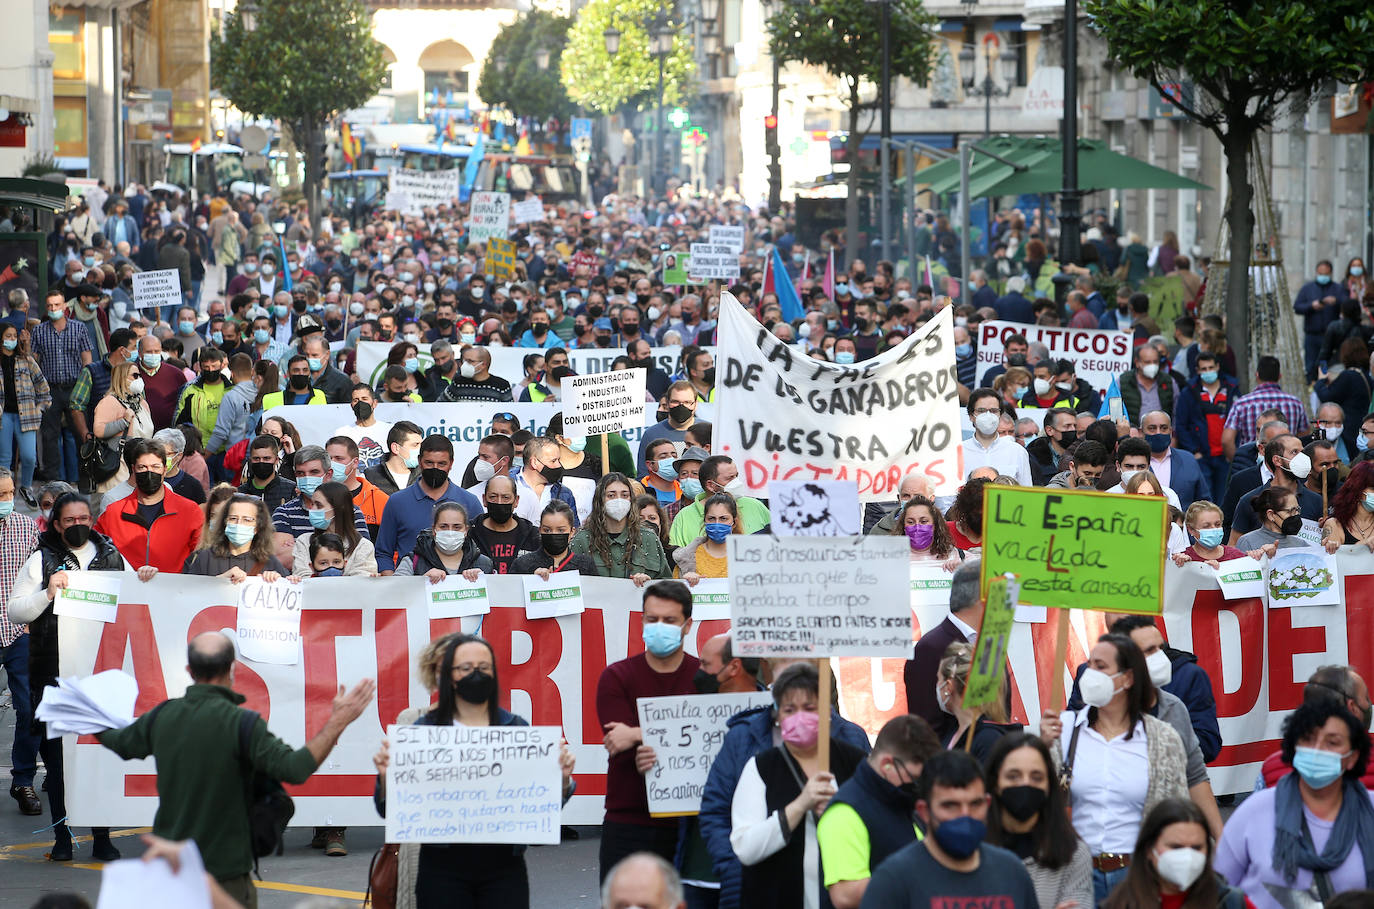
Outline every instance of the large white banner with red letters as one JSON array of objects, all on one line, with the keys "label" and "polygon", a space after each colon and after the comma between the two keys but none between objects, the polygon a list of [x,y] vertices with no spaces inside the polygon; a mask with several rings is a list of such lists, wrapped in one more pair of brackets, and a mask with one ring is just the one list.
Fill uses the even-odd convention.
[{"label": "large white banner with red letters", "polygon": [[[371,801],[375,776],[371,762],[386,727],[406,707],[427,705],[429,697],[417,680],[416,657],[428,639],[452,630],[480,631],[495,646],[504,704],[536,725],[560,725],[577,760],[578,794],[565,809],[565,823],[600,823],[606,761],[594,705],[596,682],[605,664],[642,651],[639,612],[642,592],[623,580],[583,578],[586,612],[556,619],[526,619],[519,577],[491,577],[492,612],[481,618],[429,620],[419,597],[424,579],[321,579],[304,582],[301,664],[289,666],[239,662],[234,685],[283,740],[300,747],[323,726],[337,687],[369,676],[378,679],[377,703],[349,728],[318,774],[294,791],[297,825],[380,825]],[[1224,746],[1210,773],[1217,793],[1248,791],[1262,759],[1275,749],[1283,717],[1300,702],[1303,681],[1321,664],[1350,663],[1369,678],[1374,671],[1374,556],[1362,548],[1339,555],[1344,606],[1268,607],[1259,599],[1223,600],[1210,570],[1198,564],[1167,568],[1165,629],[1172,646],[1194,652],[1213,683]],[[83,676],[114,667],[128,670],[139,680],[138,714],[186,688],[185,644],[197,632],[236,628],[236,589],[219,579],[164,575],[142,584],[127,576],[116,623],[61,618],[62,675]],[[90,738],[67,737],[68,812],[77,826],[148,824],[157,806],[153,762],[124,762]],[[874,734],[888,717],[906,711],[901,660],[837,659],[842,711]],[[1049,698],[1055,634],[1054,623],[1016,624],[1009,649],[1015,715],[1023,721],[1037,717]],[[1076,612],[1064,674],[1067,681],[1104,624],[1100,613]],[[687,646],[694,654],[701,641],[728,628],[728,611],[719,606],[698,610]],[[942,608],[917,609],[918,634],[943,620]]]}]

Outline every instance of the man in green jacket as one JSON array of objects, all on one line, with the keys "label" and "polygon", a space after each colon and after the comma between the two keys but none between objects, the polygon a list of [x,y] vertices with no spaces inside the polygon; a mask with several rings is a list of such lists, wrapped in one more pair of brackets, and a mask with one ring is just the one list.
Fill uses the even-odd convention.
[{"label": "man in green jacket", "polygon": [[345,695],[342,686],[323,729],[302,748],[293,749],[271,733],[259,716],[252,732],[249,761],[242,760],[239,747],[240,708],[245,696],[232,690],[235,659],[234,644],[220,631],[198,634],[188,646],[188,672],[193,682],[181,698],[166,701],[125,728],[99,734],[101,743],[125,759],[157,758],[159,804],[153,827],[154,835],[173,840],[195,839],[202,854],[206,870],[246,909],[256,909],[257,899],[251,876],[254,860],[250,840],[248,794],[251,772],[259,772],[288,784],[300,784],[309,778],[333,748],[344,729],[372,702],[376,684],[366,678]]},{"label": "man in green jacket", "polygon": [[706,459],[701,465],[699,477],[703,490],[691,504],[682,508],[673,520],[669,541],[671,546],[685,546],[704,534],[704,501],[714,494],[724,492],[734,496],[743,533],[750,534],[760,531],[771,523],[771,516],[767,507],[759,499],[739,494],[746,488],[732,459],[724,455],[714,455]]}]

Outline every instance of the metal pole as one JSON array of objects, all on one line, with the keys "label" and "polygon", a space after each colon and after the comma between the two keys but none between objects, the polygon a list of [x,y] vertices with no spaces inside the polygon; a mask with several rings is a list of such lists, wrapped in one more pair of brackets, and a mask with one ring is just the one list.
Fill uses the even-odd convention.
[{"label": "metal pole", "polygon": [[[776,138],[779,131],[774,130],[774,140],[768,143],[766,154],[769,158],[769,213],[774,214],[780,210],[781,182],[780,145]],[[772,55],[772,101],[771,112],[774,117],[778,117],[780,104],[780,60],[770,46],[770,55]]]},{"label": "metal pole", "polygon": [[1080,258],[1080,198],[1077,162],[1077,8],[1078,0],[1066,0],[1063,49],[1064,63],[1064,118],[1062,163],[1063,167],[1063,190],[1061,194],[1060,228],[1061,232],[1060,264],[1078,263]]},{"label": "metal pole", "polygon": [[892,110],[891,83],[891,0],[881,0],[882,61],[881,71],[880,200],[880,259],[890,260],[891,242],[891,171],[890,148],[892,136],[891,114]]},{"label": "metal pole", "polygon": [[[985,117],[984,138],[990,137],[990,119],[991,103],[993,88],[990,72],[984,78],[983,91],[985,98]],[[991,61],[989,57],[987,63],[990,69]]]},{"label": "metal pole", "polygon": [[655,163],[654,182],[656,190],[661,193],[666,193],[666,180],[663,176],[666,172],[666,164],[665,160],[666,150],[663,143],[664,123],[664,67],[665,55],[660,53],[658,57],[658,100],[655,143]]},{"label": "metal pole", "polygon": [[970,241],[970,168],[972,152],[971,145],[966,142],[960,145],[960,186],[959,197],[962,216],[962,227],[960,233],[961,271],[960,277],[961,297],[961,304],[971,304],[971,294],[967,277],[969,271]]},{"label": "metal pole", "polygon": [[[915,278],[917,271],[916,234],[917,226],[916,193],[916,183],[914,176],[916,169],[916,150],[913,144],[908,143],[904,145],[905,173],[905,192],[907,215],[905,221],[907,228],[908,278]],[[921,282],[913,280],[913,286]]]}]

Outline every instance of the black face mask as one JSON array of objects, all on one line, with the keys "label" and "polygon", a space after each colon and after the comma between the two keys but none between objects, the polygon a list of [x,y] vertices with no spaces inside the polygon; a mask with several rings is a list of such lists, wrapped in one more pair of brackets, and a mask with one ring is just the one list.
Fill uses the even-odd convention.
[{"label": "black face mask", "polygon": [[139,492],[145,495],[152,495],[159,491],[163,484],[163,475],[150,471],[139,471],[134,474],[135,484]]},{"label": "black face mask", "polygon": [[1034,786],[1023,785],[1004,788],[997,797],[1000,804],[1016,821],[1025,822],[1036,816],[1043,809],[1048,797],[1047,791]]},{"label": "black face mask", "polygon": [[437,328],[442,332],[447,333],[451,331],[453,327],[453,321],[449,319],[439,319],[437,322]]},{"label": "black face mask", "polygon": [[684,423],[691,418],[693,411],[689,406],[680,404],[669,406],[668,413],[670,420],[679,424]]},{"label": "black face mask", "polygon": [[1008,366],[1014,366],[1025,367],[1027,360],[1026,355],[1021,353],[1007,355],[1006,362]]},{"label": "black face mask", "polygon": [[342,320],[336,319],[327,320],[327,325],[330,331],[338,331],[342,326]]},{"label": "black face mask", "polygon": [[259,480],[266,480],[272,477],[276,470],[276,465],[269,462],[251,462],[249,466],[250,475]]},{"label": "black face mask", "polygon": [[62,536],[64,541],[73,549],[79,548],[85,544],[90,536],[92,528],[87,525],[76,524],[70,526],[63,531]]},{"label": "black face mask", "polygon": [[307,309],[307,302],[303,299],[293,300],[293,310],[297,313],[304,313]]},{"label": "black face mask", "polygon": [[[1325,488],[1329,495],[1334,493],[1340,483],[1340,474],[1338,466],[1332,466],[1324,469],[1325,484]],[[1317,480],[1319,490],[1323,480]]]},{"label": "black face mask", "polygon": [[854,321],[855,327],[860,331],[865,331],[869,328],[870,320],[864,317],[856,317]]},{"label": "black face mask", "polygon": [[599,318],[603,315],[604,309],[601,305],[588,307],[588,314],[592,320]]},{"label": "black face mask", "polygon": [[514,509],[514,505],[510,503],[486,503],[486,510],[489,517],[491,517],[495,524],[504,524],[511,519]]},{"label": "black face mask", "polygon": [[1077,429],[1072,430],[1065,430],[1060,433],[1060,437],[1059,444],[1061,448],[1067,449],[1073,445],[1077,439]]},{"label": "black face mask", "polygon": [[703,381],[710,386],[714,386],[716,378],[716,369],[714,366],[704,371],[703,376]]},{"label": "black face mask", "polygon": [[720,683],[716,675],[709,673],[703,669],[699,668],[696,672],[693,678],[693,683],[696,691],[701,694],[715,694],[719,692],[720,687]]},{"label": "black face mask", "polygon": [[453,686],[455,695],[463,701],[473,704],[484,704],[489,702],[496,689],[496,682],[494,676],[475,669],[474,671],[456,681]]},{"label": "black face mask", "polygon": [[202,384],[219,384],[222,380],[223,376],[217,369],[201,373],[201,377]]},{"label": "black face mask", "polygon": [[564,468],[560,466],[555,467],[553,466],[545,465],[537,469],[548,484],[556,484],[560,482],[563,477],[564,472]]},{"label": "black face mask", "polygon": [[424,468],[421,472],[421,480],[429,489],[438,489],[444,486],[448,479],[448,475],[447,471],[437,468]]},{"label": "black face mask", "polygon": [[536,337],[542,337],[547,334],[549,326],[543,323],[533,323],[531,326],[531,333]]},{"label": "black face mask", "polygon": [[360,401],[352,404],[352,409],[358,422],[368,419],[373,414],[373,408],[372,404],[366,401]]},{"label": "black face mask", "polygon": [[1295,536],[1302,530],[1303,522],[1301,514],[1297,514],[1286,517],[1280,526],[1280,533],[1286,536]]},{"label": "black face mask", "polygon": [[294,391],[302,392],[309,388],[310,382],[309,376],[299,375],[291,375],[289,378],[289,385]]},{"label": "black face mask", "polygon": [[595,338],[595,345],[600,348],[610,348],[612,339],[608,336],[599,336]]},{"label": "black face mask", "polygon": [[551,556],[561,554],[567,550],[570,535],[566,533],[540,533],[541,547],[545,553]]},{"label": "black face mask", "polygon": [[560,382],[570,376],[574,374],[571,368],[567,366],[560,366],[553,369],[550,374],[553,380]]},{"label": "black face mask", "polygon": [[621,328],[621,334],[625,335],[636,336],[639,332],[639,323],[630,323],[628,324],[622,323]]}]

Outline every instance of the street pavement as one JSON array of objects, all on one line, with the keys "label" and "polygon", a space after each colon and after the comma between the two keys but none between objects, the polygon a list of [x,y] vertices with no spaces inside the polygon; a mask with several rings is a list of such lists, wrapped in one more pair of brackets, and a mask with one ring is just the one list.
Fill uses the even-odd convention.
[{"label": "street pavement", "polygon": [[[0,792],[0,909],[27,909],[47,892],[73,892],[83,894],[94,907],[99,890],[101,865],[91,858],[88,828],[73,831],[79,835],[74,863],[55,864],[45,859],[52,843],[46,799],[42,817],[26,817],[18,813],[16,802],[7,797],[14,716],[5,691],[0,719],[0,778],[6,782]],[[383,840],[382,826],[348,829],[348,856],[331,858],[310,847],[312,828],[291,828],[286,833],[284,855],[260,859],[259,906],[263,909],[287,909],[293,907],[359,906],[365,894],[370,859]],[[566,839],[557,847],[531,847],[526,854],[531,886],[531,906],[588,909],[598,906],[597,856],[599,827],[577,828],[580,839]],[[141,854],[143,847],[137,836],[148,829],[123,827],[112,830],[116,845],[126,858]]]}]

